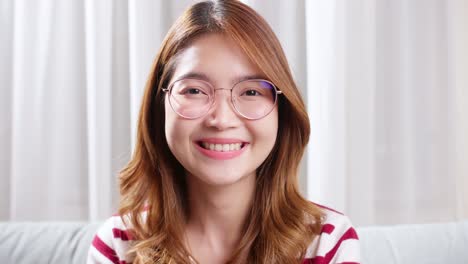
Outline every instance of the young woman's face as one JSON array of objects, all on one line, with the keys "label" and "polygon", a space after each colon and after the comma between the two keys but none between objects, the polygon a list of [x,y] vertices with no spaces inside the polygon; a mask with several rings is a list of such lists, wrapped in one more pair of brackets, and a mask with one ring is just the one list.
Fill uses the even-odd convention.
[{"label": "young woman's face", "polygon": [[[165,132],[169,147],[176,158],[184,167],[188,173],[188,177],[193,177],[209,185],[222,185],[231,184],[250,177],[255,177],[255,171],[267,157],[275,144],[278,127],[278,112],[276,107],[266,116],[258,120],[249,120],[237,114],[231,101],[231,92],[227,90],[216,90],[214,104],[207,114],[199,118],[193,119],[184,118],[174,112],[169,102],[169,92],[165,98]],[[241,79],[260,75],[261,71],[251,63],[239,47],[230,39],[218,34],[208,34],[198,38],[179,55],[174,73],[170,82],[171,83],[190,74],[191,78],[203,79],[216,88],[230,89]],[[199,93],[199,91],[191,90],[190,95]]]}]

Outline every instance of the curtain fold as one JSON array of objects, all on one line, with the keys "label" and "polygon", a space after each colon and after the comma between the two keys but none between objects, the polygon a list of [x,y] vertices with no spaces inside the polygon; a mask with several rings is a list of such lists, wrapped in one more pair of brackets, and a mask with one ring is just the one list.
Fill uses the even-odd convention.
[{"label": "curtain fold", "polygon": [[450,161],[451,174],[455,175],[456,179],[456,187],[454,191],[456,194],[456,219],[468,219],[468,116],[468,34],[468,2],[461,0],[449,0],[445,15],[448,17],[448,68],[449,74],[448,78],[450,86],[454,89],[451,91],[452,99],[450,103],[451,108],[450,117],[451,123],[449,136],[451,143],[455,146],[454,150],[449,157]]},{"label": "curtain fold", "polygon": [[12,54],[13,48],[13,14],[14,10],[12,1],[0,1],[0,122],[0,195],[0,219],[9,219],[10,203],[10,186],[11,164],[11,135],[12,113],[12,106],[11,102],[12,96],[12,72],[13,58]]}]

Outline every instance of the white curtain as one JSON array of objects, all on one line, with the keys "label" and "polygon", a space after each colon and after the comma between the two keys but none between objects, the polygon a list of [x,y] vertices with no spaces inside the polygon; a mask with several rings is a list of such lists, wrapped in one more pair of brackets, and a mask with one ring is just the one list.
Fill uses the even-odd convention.
[{"label": "white curtain", "polygon": [[312,124],[312,132],[308,158],[309,172],[308,190],[309,197],[344,211],[359,225],[433,222],[468,219],[468,8],[468,1],[448,0],[413,1],[403,0],[373,1],[369,0],[339,1],[318,1],[306,1],[307,47],[308,107]]},{"label": "white curtain", "polygon": [[[448,221],[468,218],[468,13],[468,0],[409,1],[405,0],[326,0],[266,1],[254,0],[245,2],[261,13],[271,25],[283,44],[295,77],[307,102],[312,126],[312,133],[307,155],[302,164],[301,188],[308,198],[344,211],[358,225]],[[129,159],[135,136],[135,126],[142,93],[151,63],[165,34],[175,19],[192,1],[135,0],[118,1],[0,0],[0,220],[101,220],[116,211],[118,200],[117,173]]]}]

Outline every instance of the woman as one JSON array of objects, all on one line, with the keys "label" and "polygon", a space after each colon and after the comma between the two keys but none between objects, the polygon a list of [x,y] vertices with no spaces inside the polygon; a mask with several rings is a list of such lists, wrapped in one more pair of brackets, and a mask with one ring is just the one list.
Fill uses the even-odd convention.
[{"label": "woman", "polygon": [[359,252],[357,236],[347,217],[330,209],[309,202],[300,195],[297,186],[297,169],[309,137],[309,120],[299,92],[292,78],[286,58],[276,37],[269,26],[254,10],[237,1],[209,1],[194,4],[177,20],[167,35],[155,60],[144,95],[138,125],[138,137],[134,155],[120,176],[121,197],[119,214],[106,221],[96,235],[89,252],[88,263],[346,263],[359,263]]}]

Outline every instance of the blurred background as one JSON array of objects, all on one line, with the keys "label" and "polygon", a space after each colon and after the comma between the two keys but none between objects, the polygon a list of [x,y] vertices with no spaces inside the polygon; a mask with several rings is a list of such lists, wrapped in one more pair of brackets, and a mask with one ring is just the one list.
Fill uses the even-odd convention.
[{"label": "blurred background", "polygon": [[[302,193],[311,200],[334,208],[350,216],[356,226],[457,221],[468,218],[468,0],[319,0],[271,1],[252,0],[244,1],[264,16],[278,36],[288,57],[291,69],[307,104],[311,122],[311,139],[301,167],[300,184]],[[151,64],[168,29],[185,8],[196,1],[130,0],[41,0],[0,0],[0,221],[97,221],[105,219],[116,211],[118,202],[117,174],[130,158],[135,138],[136,121],[144,86]]]}]

